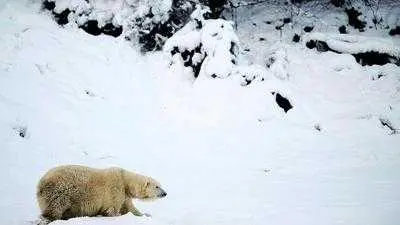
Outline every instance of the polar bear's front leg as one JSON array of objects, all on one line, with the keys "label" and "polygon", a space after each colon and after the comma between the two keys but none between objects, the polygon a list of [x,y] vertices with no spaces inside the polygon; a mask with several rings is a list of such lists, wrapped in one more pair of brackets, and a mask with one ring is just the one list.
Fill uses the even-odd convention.
[{"label": "polar bear's front leg", "polygon": [[125,214],[129,212],[133,213],[136,216],[143,216],[144,214],[139,211],[133,204],[131,199],[127,199],[124,203],[121,209],[121,214]]}]

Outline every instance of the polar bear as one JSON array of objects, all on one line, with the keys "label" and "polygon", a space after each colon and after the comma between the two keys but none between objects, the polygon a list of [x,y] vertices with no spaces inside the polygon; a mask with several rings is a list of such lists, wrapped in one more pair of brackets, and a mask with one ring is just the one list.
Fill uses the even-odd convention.
[{"label": "polar bear", "polygon": [[132,203],[132,199],[151,200],[165,197],[167,194],[160,186],[158,182],[152,178],[128,171],[121,168],[115,167],[104,169],[99,169],[76,165],[65,165],[56,167],[50,170],[41,178],[37,187],[37,198],[41,213],[41,224],[46,224],[54,220],[85,216],[95,216],[99,215],[106,216],[116,216],[125,214],[130,212],[137,216],[144,216]]}]

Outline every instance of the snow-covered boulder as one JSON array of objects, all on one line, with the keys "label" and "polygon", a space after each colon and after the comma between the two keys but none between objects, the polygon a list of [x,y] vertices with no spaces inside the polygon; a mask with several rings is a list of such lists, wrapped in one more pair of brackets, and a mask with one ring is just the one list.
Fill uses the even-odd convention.
[{"label": "snow-covered boulder", "polygon": [[362,65],[383,65],[389,63],[400,65],[400,47],[396,44],[392,40],[388,39],[342,34],[311,33],[311,34],[305,36],[303,40],[306,46],[311,49],[314,48],[321,52],[330,51],[340,53],[350,54],[355,57],[357,62]]},{"label": "snow-covered boulder", "polygon": [[267,58],[265,63],[268,68],[269,68],[271,73],[276,77],[282,80],[288,79],[289,78],[288,69],[288,65],[289,63],[286,49],[284,48],[279,48],[271,53]]},{"label": "snow-covered boulder", "polygon": [[241,86],[245,86],[249,85],[254,82],[262,82],[266,80],[271,79],[273,76],[271,72],[264,67],[260,65],[254,64],[250,65],[242,65],[236,66],[233,74],[236,76],[236,75],[240,76],[240,84]]}]

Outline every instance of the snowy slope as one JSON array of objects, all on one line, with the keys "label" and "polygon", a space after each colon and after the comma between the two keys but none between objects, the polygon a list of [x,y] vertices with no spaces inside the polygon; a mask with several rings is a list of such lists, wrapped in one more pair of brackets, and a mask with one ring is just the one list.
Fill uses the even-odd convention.
[{"label": "snowy slope", "polygon": [[[400,209],[400,137],[380,123],[387,120],[398,130],[400,126],[400,68],[392,64],[381,66],[361,67],[351,55],[318,52],[291,44],[268,42],[268,50],[252,57],[264,64],[262,54],[279,50],[283,56],[283,66],[267,71],[265,82],[255,82],[243,87],[239,75],[217,80],[200,75],[193,83],[182,74],[173,73],[169,70],[167,57],[161,53],[142,55],[122,39],[102,35],[95,37],[73,27],[59,28],[46,13],[38,13],[38,5],[30,3],[12,1],[0,3],[0,148],[3,154],[0,160],[0,218],[1,224],[28,224],[37,219],[39,212],[35,197],[36,185],[40,177],[51,167],[61,164],[82,164],[97,167],[118,166],[152,176],[161,182],[168,193],[167,198],[153,202],[138,202],[138,209],[151,214],[152,218],[140,218],[130,215],[113,218],[77,218],[66,221],[57,221],[51,224],[150,224],[154,225],[241,224],[274,224],[278,225],[331,224],[396,225]],[[295,107],[286,114],[276,105],[272,91],[285,95]],[[239,32],[239,38],[245,47],[251,43],[243,33],[252,29],[251,25]],[[282,80],[279,74],[283,70],[289,75]]]}]

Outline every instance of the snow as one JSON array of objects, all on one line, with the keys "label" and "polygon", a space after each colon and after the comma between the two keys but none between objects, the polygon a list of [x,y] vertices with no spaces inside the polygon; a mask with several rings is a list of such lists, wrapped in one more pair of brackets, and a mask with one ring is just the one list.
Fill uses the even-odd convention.
[{"label": "snow", "polygon": [[[136,217],[131,214],[112,218],[76,218],[65,221],[54,221],[52,225],[129,224],[173,225],[221,224],[334,225],[338,224],[397,225],[400,208],[400,137],[381,124],[382,119],[389,122],[398,130],[400,126],[400,68],[392,64],[362,67],[349,54],[320,53],[295,44],[284,44],[291,35],[270,32],[262,22],[263,12],[238,24],[238,35],[242,48],[250,48],[249,53],[238,55],[238,63],[231,75],[223,79],[213,79],[203,74],[187,83],[184,68],[171,69],[164,53],[141,54],[122,38],[113,38],[105,35],[91,36],[80,29],[68,26],[61,28],[45,13],[37,12],[38,6],[28,1],[11,1],[1,4],[0,25],[0,147],[2,154],[0,161],[0,216],[2,224],[30,224],[38,218],[39,212],[35,197],[36,185],[41,176],[50,168],[61,164],[81,164],[100,168],[117,166],[151,176],[158,180],[169,194],[166,198],[152,202],[135,202],[141,211],[152,214],[152,218]],[[275,52],[286,61],[279,71],[287,71],[288,79],[280,79],[273,70],[265,67],[267,56]],[[289,99],[294,108],[286,113],[277,105],[271,92],[278,92]],[[394,39],[381,35],[379,40],[385,39],[385,43]],[[253,79],[250,84],[243,86],[243,79]],[[265,42],[256,41],[261,35],[267,37]],[[261,25],[255,28],[251,23],[255,20]]]}]

